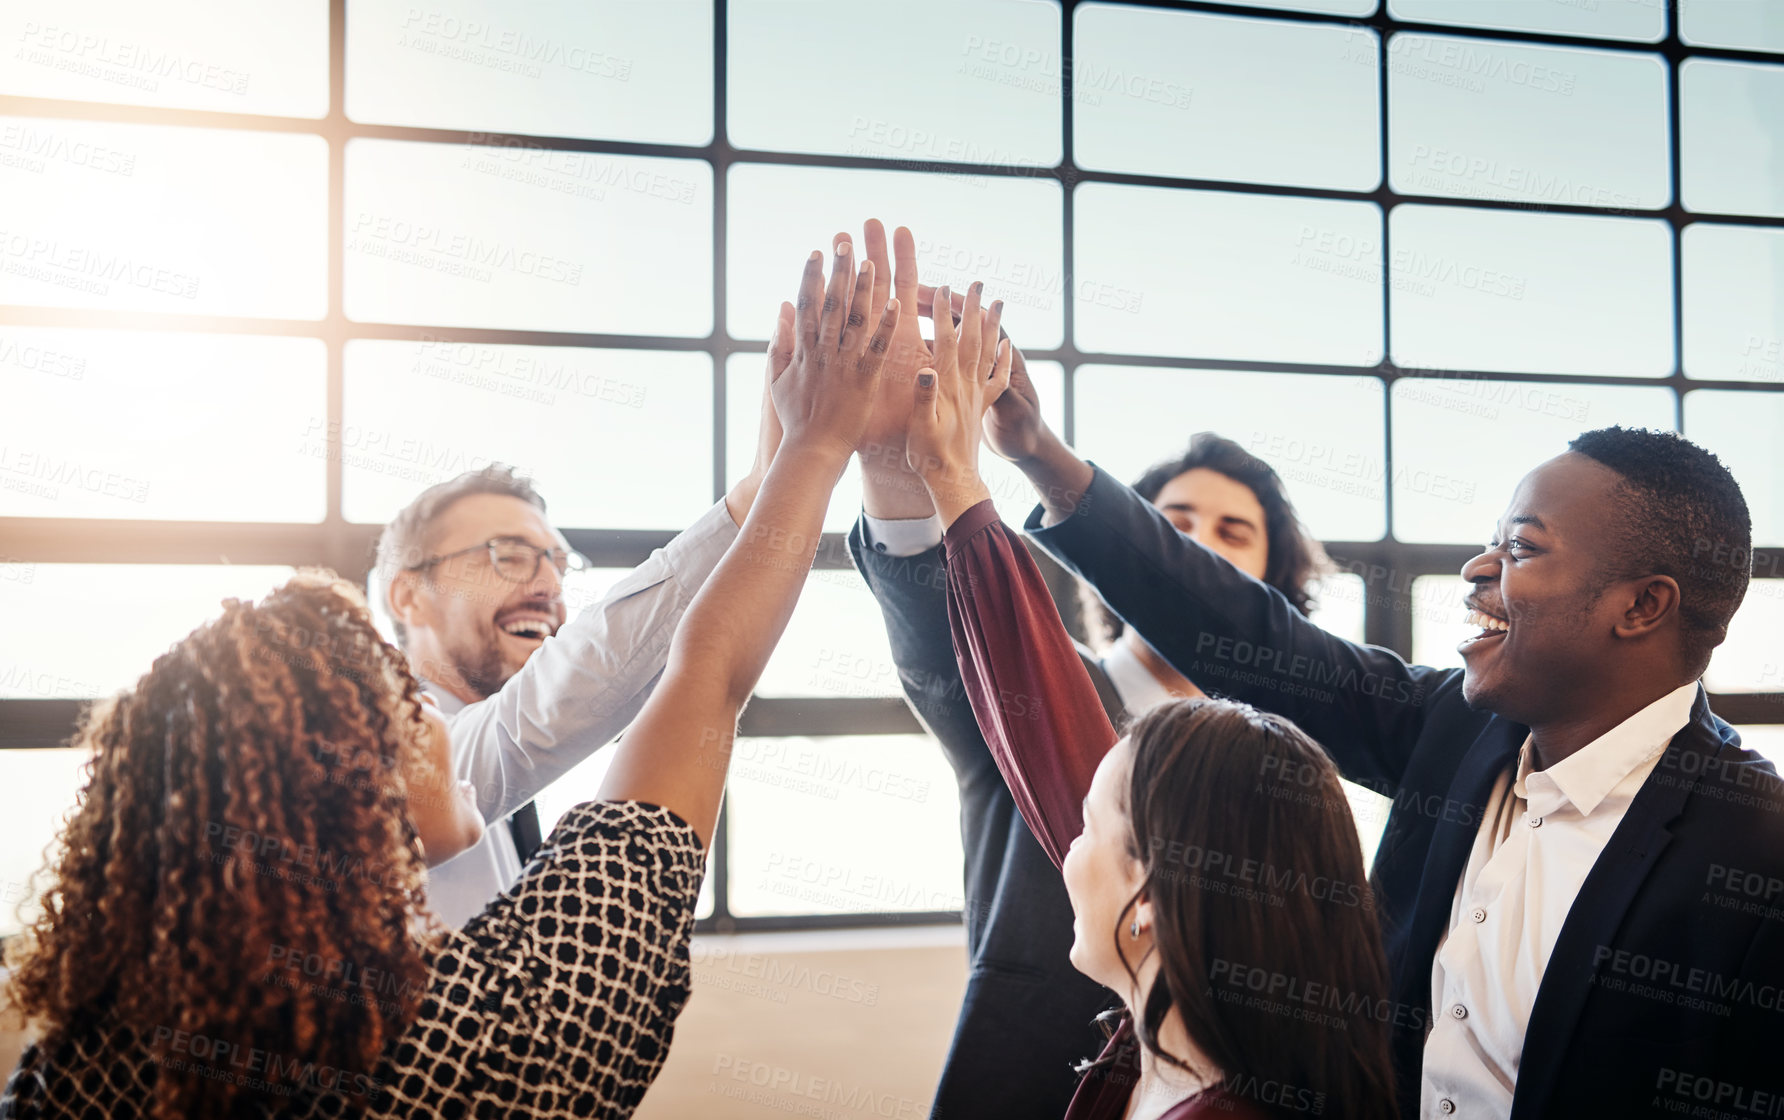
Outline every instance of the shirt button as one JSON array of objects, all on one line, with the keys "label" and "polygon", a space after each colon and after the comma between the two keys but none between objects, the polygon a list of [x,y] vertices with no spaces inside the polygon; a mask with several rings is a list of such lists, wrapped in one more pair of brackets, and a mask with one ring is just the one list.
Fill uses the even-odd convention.
[{"label": "shirt button", "polygon": [[1529,824],[1531,828],[1539,828],[1543,822],[1543,818],[1539,816],[1529,818]]},{"label": "shirt button", "polygon": [[1456,1107],[1453,1101],[1447,1098],[1442,1098],[1438,1103],[1439,1111],[1446,1115],[1454,1113]]},{"label": "shirt button", "polygon": [[1460,1004],[1452,1006],[1451,1013],[1453,1018],[1457,1020],[1461,1020],[1466,1018],[1467,1014],[1466,1008]]},{"label": "shirt button", "polygon": [[1477,907],[1471,913],[1472,920],[1477,923],[1481,923],[1485,921],[1487,914],[1486,909]]},{"label": "shirt button", "polygon": [[887,545],[881,542],[875,542],[874,547],[877,552],[883,553],[887,551]]}]

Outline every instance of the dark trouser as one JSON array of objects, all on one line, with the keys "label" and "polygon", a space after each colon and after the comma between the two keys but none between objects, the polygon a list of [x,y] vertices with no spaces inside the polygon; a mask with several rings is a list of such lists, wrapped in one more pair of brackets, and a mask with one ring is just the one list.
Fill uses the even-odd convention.
[{"label": "dark trouser", "polygon": [[1098,1013],[1118,1003],[1114,993],[1075,970],[1069,960],[1074,920],[1061,876],[1030,833],[994,765],[961,777],[962,830],[966,859],[965,893],[970,970],[966,992],[931,1114],[938,1120],[1009,1117],[1054,1120],[1063,1117],[1079,1079],[1071,1066],[1100,1052],[1105,1036],[1092,1022]]}]

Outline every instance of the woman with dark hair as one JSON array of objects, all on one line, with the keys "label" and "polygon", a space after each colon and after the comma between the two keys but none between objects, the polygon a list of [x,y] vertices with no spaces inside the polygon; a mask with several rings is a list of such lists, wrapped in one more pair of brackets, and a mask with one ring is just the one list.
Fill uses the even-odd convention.
[{"label": "woman with dark hair", "polygon": [[738,536],[676,628],[661,681],[618,746],[599,797],[568,812],[515,884],[460,930],[444,929],[425,909],[425,871],[475,844],[483,826],[467,784],[453,780],[445,722],[423,700],[401,652],[381,640],[358,590],[325,574],[302,574],[257,603],[227,601],[221,616],[172,646],[126,694],[91,711],[77,741],[95,751],[89,780],[61,841],[41,909],[14,957],[10,1005],[44,1030],[0,1095],[0,1117],[545,1116],[628,1117],[665,1061],[674,1022],[689,993],[688,937],[739,714],[790,616],[819,541],[826,502],[864,428],[899,305],[871,306],[872,264],[856,272],[844,238],[826,291],[818,252],[806,263],[797,310],[783,304],[779,332],[791,353],[770,363],[772,465]]},{"label": "woman with dark hair", "polygon": [[981,418],[1010,376],[985,358],[997,336],[938,314],[933,368],[919,375],[906,447],[911,468],[921,474],[945,526],[949,625],[974,712],[1025,821],[1062,873],[1075,915],[1072,964],[1121,996],[1125,1009],[1119,1029],[1070,1104],[1068,1118],[1327,1115],[1389,1118],[1395,1113],[1388,1048],[1387,968],[1357,836],[1336,771],[1318,745],[1285,720],[1227,701],[1185,700],[1154,707],[1119,741],[1031,557],[996,514],[977,467]]},{"label": "woman with dark hair", "polygon": [[[1149,468],[1131,487],[1166,515],[1175,527],[1249,575],[1277,589],[1304,615],[1315,605],[1311,587],[1331,568],[1321,545],[1303,526],[1275,469],[1233,441],[1208,431],[1195,434],[1186,452]],[[1088,583],[1078,584],[1084,630],[1094,645],[1107,645],[1101,668],[1123,682],[1140,682],[1136,669],[1145,669],[1157,687],[1128,689],[1156,696],[1159,688],[1178,696],[1203,696],[1201,689],[1173,667],[1107,608]]]}]

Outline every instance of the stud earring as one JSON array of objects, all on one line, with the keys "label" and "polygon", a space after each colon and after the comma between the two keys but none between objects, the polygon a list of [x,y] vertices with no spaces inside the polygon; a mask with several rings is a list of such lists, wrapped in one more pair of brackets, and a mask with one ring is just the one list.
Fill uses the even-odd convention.
[{"label": "stud earring", "polygon": [[1130,925],[1130,932],[1131,938],[1137,940],[1139,933],[1139,926],[1136,918]]}]

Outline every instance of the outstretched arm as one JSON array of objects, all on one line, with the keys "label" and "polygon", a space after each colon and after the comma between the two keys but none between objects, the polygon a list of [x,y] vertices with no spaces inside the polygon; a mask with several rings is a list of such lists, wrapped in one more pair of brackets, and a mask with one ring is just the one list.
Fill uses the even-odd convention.
[{"label": "outstretched arm", "polygon": [[[910,463],[922,476],[946,528],[948,615],[959,666],[978,724],[1027,824],[1056,866],[1082,829],[1082,803],[1099,762],[1117,737],[1039,573],[1024,547],[1000,521],[977,469],[981,417],[1009,384],[1013,346],[998,342],[997,314],[981,317],[977,284],[965,299],[958,333],[949,314],[936,314],[935,367],[919,374],[907,440]],[[936,308],[947,307],[945,289],[937,292]]]},{"label": "outstretched arm", "polygon": [[734,544],[694,600],[673,639],[663,680],[621,742],[601,790],[602,799],[646,801],[667,808],[689,823],[706,844],[714,829],[738,715],[787,623],[816,552],[828,497],[863,433],[883,358],[899,316],[896,300],[874,316],[871,263],[855,274],[849,242],[840,239],[828,291],[822,291],[822,258],[816,251],[808,260],[795,309],[795,349],[787,371],[774,381],[771,395],[785,435]]}]

